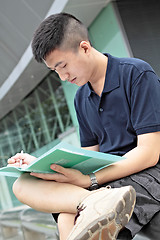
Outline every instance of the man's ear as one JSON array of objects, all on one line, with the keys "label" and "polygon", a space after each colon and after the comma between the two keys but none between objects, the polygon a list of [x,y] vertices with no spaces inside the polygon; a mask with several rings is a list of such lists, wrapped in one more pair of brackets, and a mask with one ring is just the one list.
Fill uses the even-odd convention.
[{"label": "man's ear", "polygon": [[91,46],[89,42],[87,41],[81,41],[79,45],[80,49],[84,51],[85,53],[89,53],[91,49]]}]

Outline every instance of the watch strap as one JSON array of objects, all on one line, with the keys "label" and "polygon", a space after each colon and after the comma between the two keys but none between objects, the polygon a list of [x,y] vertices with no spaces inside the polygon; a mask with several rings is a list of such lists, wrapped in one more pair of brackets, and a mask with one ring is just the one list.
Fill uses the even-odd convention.
[{"label": "watch strap", "polygon": [[88,189],[90,190],[94,190],[98,188],[99,187],[98,182],[94,173],[93,173],[89,174],[89,175],[91,182],[91,184],[89,188]]}]

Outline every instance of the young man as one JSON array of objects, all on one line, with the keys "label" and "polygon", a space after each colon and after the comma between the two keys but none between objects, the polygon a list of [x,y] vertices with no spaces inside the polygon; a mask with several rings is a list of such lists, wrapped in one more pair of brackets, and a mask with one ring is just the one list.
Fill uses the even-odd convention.
[{"label": "young man", "polygon": [[[103,54],[94,49],[89,40],[87,30],[83,24],[73,16],[63,13],[49,16],[43,21],[35,33],[32,43],[33,54],[38,62],[43,62],[52,70],[57,72],[62,81],[68,81],[79,86],[75,99],[75,106],[79,123],[81,146],[86,149],[125,156],[125,159],[99,171],[89,176],[72,169],[66,169],[54,164],[50,167],[58,174],[42,174],[34,173],[22,175],[14,184],[13,191],[20,201],[36,209],[47,212],[60,213],[58,221],[61,240],[82,239],[116,239],[117,235],[121,239],[130,239],[160,211],[160,196],[158,191],[160,179],[160,168],[159,164],[160,146],[160,80],[148,64],[138,59],[122,58],[116,58],[108,54]],[[23,158],[23,164],[29,164],[35,158],[27,154],[17,154],[8,160],[8,164],[18,165],[19,159]],[[110,185],[113,189],[103,188],[90,192],[88,188],[93,185],[99,187]],[[134,205],[135,199],[134,189],[136,190],[137,198],[133,214],[129,222]],[[76,209],[78,205],[78,212],[76,216]]]}]

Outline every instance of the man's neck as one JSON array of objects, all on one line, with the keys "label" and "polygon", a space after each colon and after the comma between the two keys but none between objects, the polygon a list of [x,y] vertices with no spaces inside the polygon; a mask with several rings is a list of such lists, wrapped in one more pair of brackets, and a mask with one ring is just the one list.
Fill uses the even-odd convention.
[{"label": "man's neck", "polygon": [[94,76],[91,80],[90,83],[93,89],[97,94],[97,95],[101,96],[101,95],[103,91],[105,80],[106,73],[108,62],[108,57],[107,57],[99,52],[95,50],[95,56],[94,54],[95,58],[94,63],[95,64],[94,69]]}]

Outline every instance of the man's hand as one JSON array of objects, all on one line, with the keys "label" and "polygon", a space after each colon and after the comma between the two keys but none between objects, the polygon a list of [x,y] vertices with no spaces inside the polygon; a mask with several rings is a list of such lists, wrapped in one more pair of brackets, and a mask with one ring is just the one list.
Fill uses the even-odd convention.
[{"label": "man's hand", "polygon": [[30,175],[40,178],[44,180],[50,180],[62,183],[68,183],[79,186],[85,188],[89,187],[90,185],[90,177],[87,175],[82,174],[81,172],[75,169],[67,168],[65,168],[59,165],[53,164],[49,167],[57,173],[50,174],[46,173],[31,173]]},{"label": "man's hand", "polygon": [[22,168],[27,166],[28,165],[36,159],[37,158],[26,153],[17,153],[17,154],[8,159],[8,165],[6,166],[11,166],[20,167],[20,160],[22,160],[22,164],[21,166]]}]

